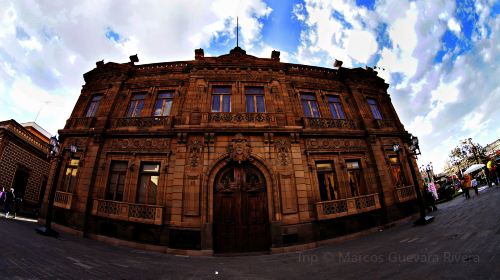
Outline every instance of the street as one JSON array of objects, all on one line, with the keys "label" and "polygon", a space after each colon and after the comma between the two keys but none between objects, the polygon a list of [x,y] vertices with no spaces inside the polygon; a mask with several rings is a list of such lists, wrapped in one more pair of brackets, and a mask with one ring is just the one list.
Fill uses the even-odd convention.
[{"label": "street", "polygon": [[225,257],[191,257],[170,255],[114,246],[108,244],[63,233],[57,239],[41,236],[35,233],[36,223],[28,220],[0,218],[0,279],[278,279],[465,279],[500,279],[500,187],[483,187],[478,198],[472,190],[470,200],[465,200],[463,196],[458,196],[454,200],[438,205],[439,210],[430,214],[435,216],[435,221],[427,226],[413,227],[411,221],[351,240],[339,242],[300,252],[268,255]]}]

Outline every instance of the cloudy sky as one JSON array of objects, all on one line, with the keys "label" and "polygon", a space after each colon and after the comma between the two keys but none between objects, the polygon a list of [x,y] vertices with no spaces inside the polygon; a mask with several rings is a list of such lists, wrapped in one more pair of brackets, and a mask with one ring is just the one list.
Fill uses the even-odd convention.
[{"label": "cloudy sky", "polygon": [[492,0],[445,0],[413,1],[401,0],[263,1],[212,0],[174,1],[103,1],[99,0],[79,1],[54,0],[48,1],[4,1],[0,2],[0,120],[15,119],[20,122],[35,121],[53,134],[62,127],[69,116],[84,83],[82,74],[92,69],[98,60],[127,62],[129,55],[138,53],[141,63],[148,63],[194,59],[194,48],[205,48],[205,55],[214,56],[226,53],[235,45],[235,17],[239,15],[240,29],[240,44],[249,54],[269,58],[272,49],[281,50],[282,61],[327,67],[331,67],[334,59],[342,60],[346,67],[378,66],[382,68],[378,74],[390,84],[389,93],[406,129],[420,138],[422,151],[419,163],[433,162],[436,169],[441,169],[449,152],[461,139],[470,137],[484,146],[500,137],[500,55],[500,2]]}]

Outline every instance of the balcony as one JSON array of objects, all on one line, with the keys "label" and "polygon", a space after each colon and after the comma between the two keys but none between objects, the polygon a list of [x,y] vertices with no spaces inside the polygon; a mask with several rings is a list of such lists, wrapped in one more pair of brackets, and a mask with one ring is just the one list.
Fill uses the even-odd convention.
[{"label": "balcony", "polygon": [[330,128],[347,129],[355,129],[357,128],[356,124],[354,120],[344,119],[319,118],[311,118],[305,117],[307,118],[303,118],[303,124],[305,128],[320,129]]},{"label": "balcony", "polygon": [[411,200],[416,199],[416,194],[414,188],[414,186],[407,186],[403,187],[395,188],[394,192],[394,196],[396,200],[397,203],[400,203]]},{"label": "balcony", "polygon": [[147,128],[171,128],[172,124],[172,117],[166,116],[162,116],[160,117],[139,117],[121,118],[117,118],[111,119],[110,128],[114,129],[118,129],[127,128],[125,129],[134,128],[140,129]]},{"label": "balcony", "polygon": [[137,204],[122,202],[98,199],[93,199],[92,215],[113,219],[147,224],[162,225],[163,223],[163,207],[161,206]]},{"label": "balcony", "polygon": [[226,125],[243,126],[276,126],[276,118],[275,114],[269,113],[225,113],[206,113],[203,117],[203,121],[210,123],[209,124],[218,126],[222,124]]},{"label": "balcony", "polygon": [[394,120],[386,119],[376,119],[372,121],[374,122],[374,128],[380,129],[391,128],[398,128],[396,127],[396,123]]},{"label": "balcony", "polygon": [[336,200],[319,202],[314,205],[316,205],[317,219],[322,220],[336,218],[340,217],[353,215],[381,208],[378,193],[375,194],[353,197],[345,199]]},{"label": "balcony", "polygon": [[65,128],[68,129],[88,129],[94,125],[95,123],[95,118],[93,117],[80,117],[76,118],[72,118],[68,119]]},{"label": "balcony", "polygon": [[56,207],[66,209],[71,209],[72,199],[73,196],[72,193],[64,192],[60,191],[56,191],[54,199],[54,204],[52,204]]}]

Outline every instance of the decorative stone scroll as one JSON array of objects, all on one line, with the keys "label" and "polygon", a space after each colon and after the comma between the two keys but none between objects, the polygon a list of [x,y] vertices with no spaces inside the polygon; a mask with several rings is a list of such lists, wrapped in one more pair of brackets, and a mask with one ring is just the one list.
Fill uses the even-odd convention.
[{"label": "decorative stone scroll", "polygon": [[160,138],[117,138],[112,140],[111,145],[111,149],[116,150],[170,150],[170,139]]},{"label": "decorative stone scroll", "polygon": [[344,128],[355,129],[356,127],[354,120],[342,119],[318,118],[304,118],[304,124],[306,127],[315,128]]},{"label": "decorative stone scroll", "polygon": [[199,162],[201,157],[202,147],[203,149],[202,141],[199,139],[195,139],[191,140],[188,146],[189,156],[189,162],[190,166],[195,167],[199,165]]},{"label": "decorative stone scroll", "polygon": [[240,163],[249,159],[251,154],[251,148],[250,144],[247,143],[247,139],[243,137],[242,133],[238,133],[232,140],[232,142],[228,147],[229,159],[232,161],[236,161]]}]

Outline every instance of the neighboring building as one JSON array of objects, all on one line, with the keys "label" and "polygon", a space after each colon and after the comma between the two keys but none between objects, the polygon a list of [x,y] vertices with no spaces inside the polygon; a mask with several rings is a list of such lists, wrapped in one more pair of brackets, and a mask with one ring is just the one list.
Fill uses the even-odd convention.
[{"label": "neighboring building", "polygon": [[[410,215],[416,211],[415,194],[405,147],[399,158],[391,147],[396,143],[403,147],[408,135],[398,117],[387,92],[388,85],[371,69],[332,69],[279,62],[279,52],[273,51],[270,59],[253,57],[237,46],[229,54],[216,57],[205,57],[202,49],[195,50],[195,61],[189,61],[134,65],[138,58],[133,56],[130,63],[98,62],[96,68],[84,75],[85,85],[65,128],[59,132],[65,158],[56,195],[55,221],[90,236],[104,236],[178,249],[200,249],[201,253],[224,252],[267,251],[341,235],[375,226]],[[78,152],[71,159],[65,149],[71,144],[78,145]]]},{"label": "neighboring building", "polygon": [[47,132],[35,123],[19,124],[14,120],[0,121],[0,187],[7,189],[14,188],[14,192],[17,198],[21,198],[23,202],[22,204],[21,211],[35,211],[40,207],[48,180],[50,164],[47,158],[48,144],[47,142],[50,136]]},{"label": "neighboring building", "polygon": [[500,156],[500,139],[498,139],[493,142],[485,146],[485,154],[487,158],[493,158],[497,156]]}]

